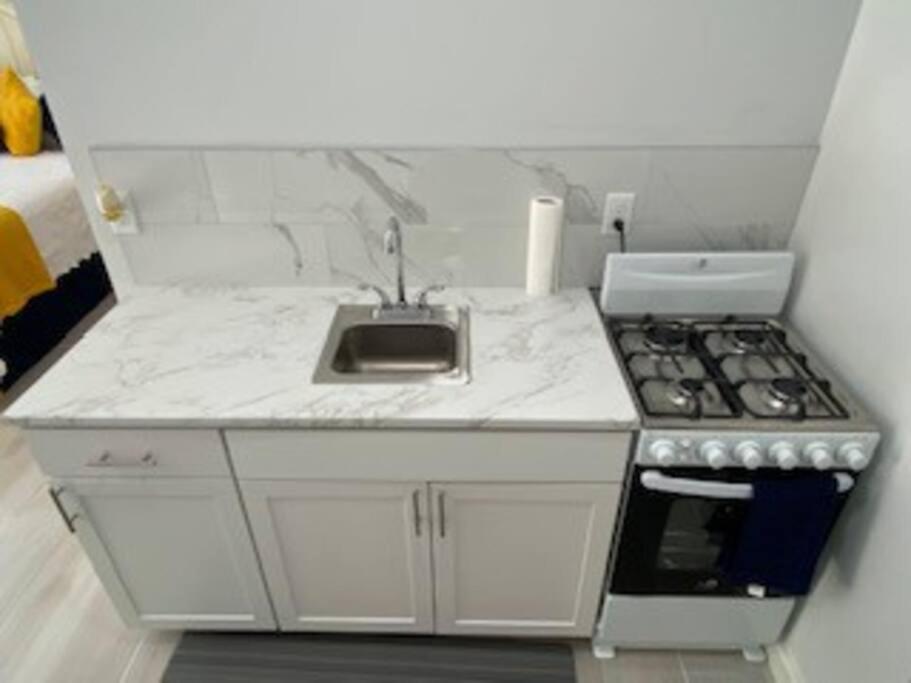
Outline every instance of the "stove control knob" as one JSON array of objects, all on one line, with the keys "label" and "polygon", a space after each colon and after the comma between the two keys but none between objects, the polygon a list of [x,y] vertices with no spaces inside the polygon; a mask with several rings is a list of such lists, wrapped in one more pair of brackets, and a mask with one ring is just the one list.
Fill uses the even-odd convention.
[{"label": "stove control knob", "polygon": [[831,468],[834,464],[834,458],[831,446],[823,442],[814,442],[807,445],[804,450],[804,455],[811,464],[818,470],[825,470]]},{"label": "stove control knob", "polygon": [[708,465],[714,469],[720,469],[729,464],[728,449],[720,440],[712,440],[703,443],[700,449],[700,453],[703,459]]},{"label": "stove control knob", "polygon": [[781,469],[788,470],[795,468],[799,463],[799,458],[796,450],[793,444],[786,442],[778,442],[771,446],[769,451],[772,459]]},{"label": "stove control knob", "polygon": [[864,451],[862,444],[855,442],[851,442],[843,445],[839,448],[837,460],[852,469],[858,471],[863,469],[869,464],[870,458],[868,454]]},{"label": "stove control knob", "polygon": [[649,452],[658,464],[664,466],[672,465],[677,462],[677,450],[675,445],[672,441],[665,439],[660,439],[652,443],[649,448]]},{"label": "stove control knob", "polygon": [[735,456],[736,460],[749,470],[754,470],[760,467],[763,463],[764,459],[762,451],[758,443],[749,441],[739,443],[735,450]]}]

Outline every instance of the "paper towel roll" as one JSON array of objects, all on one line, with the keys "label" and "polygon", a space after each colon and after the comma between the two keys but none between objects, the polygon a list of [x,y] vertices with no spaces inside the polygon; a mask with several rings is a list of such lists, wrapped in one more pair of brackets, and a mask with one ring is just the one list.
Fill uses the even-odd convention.
[{"label": "paper towel roll", "polygon": [[564,203],[562,198],[551,196],[541,196],[531,199],[530,206],[526,282],[526,292],[532,296],[545,296],[553,293],[558,289],[559,267],[561,249]]}]

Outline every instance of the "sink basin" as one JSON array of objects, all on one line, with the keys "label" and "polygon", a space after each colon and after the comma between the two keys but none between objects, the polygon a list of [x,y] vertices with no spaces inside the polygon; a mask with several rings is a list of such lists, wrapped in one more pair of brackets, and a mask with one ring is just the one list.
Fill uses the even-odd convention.
[{"label": "sink basin", "polygon": [[314,383],[354,384],[359,383],[466,383],[469,379],[468,310],[445,306],[430,306],[420,310],[411,310],[406,313],[381,311],[376,306],[345,305],[338,307],[313,379]]}]

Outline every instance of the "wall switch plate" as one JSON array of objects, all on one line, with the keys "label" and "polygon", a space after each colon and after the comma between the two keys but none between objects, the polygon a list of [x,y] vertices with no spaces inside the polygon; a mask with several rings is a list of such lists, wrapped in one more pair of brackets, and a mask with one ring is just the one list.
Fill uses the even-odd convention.
[{"label": "wall switch plate", "polygon": [[632,227],[633,210],[635,201],[635,193],[614,193],[608,192],[606,197],[601,229],[602,234],[614,234],[616,231],[613,224],[618,218],[624,222],[626,235],[628,235]]}]

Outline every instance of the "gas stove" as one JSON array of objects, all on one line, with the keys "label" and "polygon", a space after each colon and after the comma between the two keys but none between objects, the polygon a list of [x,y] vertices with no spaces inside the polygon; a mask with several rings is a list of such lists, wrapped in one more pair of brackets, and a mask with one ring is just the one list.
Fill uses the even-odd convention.
[{"label": "gas stove", "polygon": [[[762,278],[782,280],[782,269],[768,266],[792,259],[789,254],[744,255],[676,255],[623,255],[623,266],[606,276],[605,288],[619,283],[618,291],[602,293],[606,327],[638,408],[644,429],[636,461],[664,465],[770,467],[785,469],[799,467],[863,469],[869,461],[878,439],[875,427],[864,411],[814,356],[800,336],[773,315],[717,313],[717,298],[710,290],[690,292],[690,303],[681,305],[680,284],[707,280],[709,288],[717,284],[712,267],[723,269],[727,279],[734,273],[752,283],[732,295],[727,291],[724,302],[741,310],[751,308],[747,303],[737,304],[736,297],[763,296],[767,310],[778,312],[788,288],[778,284],[779,297],[770,297],[776,286]],[[690,272],[680,272],[654,285],[649,300],[652,312],[632,312],[623,279],[641,268],[654,275],[654,259],[676,266],[688,260],[696,265]],[[692,312],[681,316],[672,310],[683,306]],[[642,288],[635,289],[635,297],[641,297]]]},{"label": "gas stove", "polygon": [[625,482],[624,502],[612,551],[608,583],[594,644],[597,656],[612,656],[615,647],[741,648],[749,659],[762,658],[762,646],[777,641],[798,596],[732,580],[721,565],[725,550],[738,545],[758,483],[822,480],[828,470],[841,505],[874,455],[879,436],[876,426],[794,330],[778,319],[791,283],[793,256],[786,253],[700,253],[696,254],[612,254],[608,257],[600,299],[606,330],[638,408],[642,425]]}]

